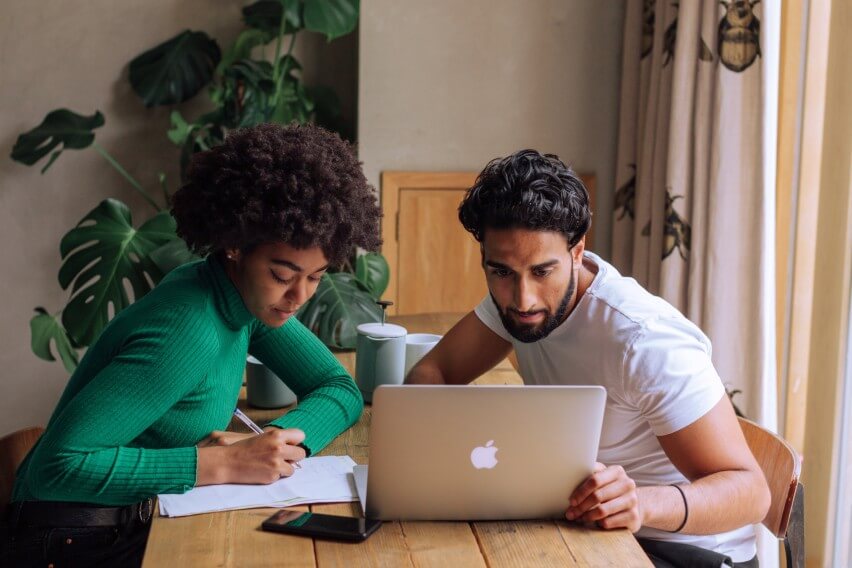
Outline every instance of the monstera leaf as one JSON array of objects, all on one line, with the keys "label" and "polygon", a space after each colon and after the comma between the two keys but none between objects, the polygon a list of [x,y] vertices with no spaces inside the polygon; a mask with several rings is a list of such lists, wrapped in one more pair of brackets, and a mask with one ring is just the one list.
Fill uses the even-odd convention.
[{"label": "monstera leaf", "polygon": [[387,288],[389,282],[390,274],[389,266],[383,255],[376,253],[367,253],[357,257],[355,271],[356,277],[360,281],[375,300],[379,300]]},{"label": "monstera leaf", "polygon": [[106,199],[86,215],[77,226],[63,237],[60,246],[63,262],[59,274],[59,281],[64,290],[73,284],[71,299],[63,311],[62,323],[74,342],[82,346],[90,345],[112,316],[131,304],[125,285],[131,288],[135,301],[151,290],[151,283],[156,284],[164,274],[150,258],[150,253],[165,244],[176,239],[174,220],[166,211],[157,214],[137,229],[133,228],[129,208],[116,199]]},{"label": "monstera leaf", "polygon": [[32,351],[40,358],[49,361],[56,361],[51,349],[51,340],[53,342],[55,349],[65,368],[72,374],[78,364],[78,356],[66,331],[61,324],[57,316],[49,314],[44,308],[38,307],[34,310],[38,313],[30,321]]},{"label": "monstera leaf", "polygon": [[370,293],[353,274],[346,272],[324,274],[315,294],[297,313],[297,318],[328,346],[340,349],[354,349],[357,336],[356,328],[360,323],[381,321],[381,310]]},{"label": "monstera leaf", "polygon": [[223,73],[225,69],[237,61],[249,58],[252,52],[256,47],[266,44],[272,39],[268,33],[262,30],[253,28],[248,28],[241,32],[232,46],[224,53],[216,71],[219,74]]},{"label": "monstera leaf", "polygon": [[146,107],[174,104],[190,99],[209,83],[221,57],[220,50],[216,42],[204,33],[186,30],[173,38],[143,53],[132,60],[129,66],[129,78],[134,91],[142,98]]},{"label": "monstera leaf", "polygon": [[[220,104],[229,111],[234,118],[236,127],[250,127],[268,121],[272,110],[270,101],[275,92],[274,71],[273,65],[266,61],[259,61],[244,59],[236,62],[226,70],[222,77],[222,85],[218,92]],[[290,65],[300,68],[298,62],[291,58]]]},{"label": "monstera leaf", "polygon": [[93,130],[104,125],[104,117],[98,110],[93,116],[83,116],[66,109],[58,109],[49,113],[38,127],[18,136],[10,157],[14,160],[27,165],[33,165],[61,144],[62,148],[54,151],[41,172],[44,173],[58,157],[64,149],[83,149],[88,147],[93,143],[95,136]]},{"label": "monstera leaf", "polygon": [[154,263],[160,270],[163,275],[178,267],[193,261],[200,260],[200,257],[191,252],[181,237],[176,239],[162,246],[151,252],[149,256]]},{"label": "monstera leaf", "polygon": [[329,41],[352,32],[357,24],[359,9],[359,0],[304,0],[304,20],[306,29],[325,34]]},{"label": "monstera leaf", "polygon": [[268,42],[278,36],[280,28],[282,16],[286,19],[284,33],[289,34],[299,30],[301,27],[300,0],[260,0],[242,9],[245,24],[264,33]]}]

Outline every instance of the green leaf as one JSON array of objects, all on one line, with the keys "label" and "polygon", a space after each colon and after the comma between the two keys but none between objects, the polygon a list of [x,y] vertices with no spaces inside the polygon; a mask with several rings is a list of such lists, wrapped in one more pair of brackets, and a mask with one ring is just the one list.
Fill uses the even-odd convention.
[{"label": "green leaf", "polygon": [[375,303],[375,299],[356,278],[353,274],[347,272],[325,273],[314,295],[297,313],[297,318],[329,347],[341,349],[354,349],[357,337],[357,326],[363,323],[381,321],[381,308]]},{"label": "green leaf", "polygon": [[56,359],[51,349],[51,341],[66,370],[73,373],[78,364],[78,355],[71,342],[69,336],[56,315],[51,315],[41,306],[34,309],[38,313],[30,320],[31,338],[31,348],[34,354],[45,361],[55,361]]},{"label": "green leaf", "polygon": [[244,59],[250,58],[253,50],[260,45],[264,45],[274,39],[268,33],[262,30],[253,28],[249,28],[241,32],[234,43],[232,47],[225,52],[216,70],[217,74],[222,74],[224,70],[235,62]]},{"label": "green leaf", "polygon": [[381,254],[370,252],[357,257],[356,262],[355,273],[357,278],[365,287],[375,300],[379,300],[389,284],[390,274],[389,266],[386,260]]},{"label": "green leaf", "polygon": [[180,103],[191,98],[210,82],[213,72],[220,60],[220,50],[216,42],[204,33],[186,30],[173,38],[143,53],[131,61],[129,67],[129,78],[134,91],[141,97],[146,107]]},{"label": "green leaf", "polygon": [[167,131],[167,136],[176,146],[183,146],[191,134],[193,129],[182,116],[179,111],[175,110],[170,114],[170,120],[172,125],[171,129]]},{"label": "green leaf", "polygon": [[357,24],[359,12],[359,0],[304,0],[304,13],[305,29],[325,34],[329,41],[352,32]]},{"label": "green leaf", "polygon": [[191,252],[181,237],[176,239],[154,250],[149,255],[152,261],[160,270],[163,275],[178,267],[193,261],[200,260],[200,257]]},{"label": "green leaf", "polygon": [[11,155],[11,159],[29,166],[34,164],[61,144],[62,148],[54,152],[42,171],[43,174],[64,149],[84,149],[91,145],[95,137],[93,130],[104,125],[104,116],[97,110],[93,116],[83,116],[66,109],[57,109],[49,113],[37,127],[19,136],[13,148]]},{"label": "green leaf", "polygon": [[325,86],[306,87],[306,92],[315,105],[315,112],[318,124],[329,123],[337,119],[341,116],[341,106],[339,98],[332,88]]},{"label": "green leaf", "polygon": [[114,199],[106,199],[83,218],[78,225],[63,237],[60,246],[63,263],[59,272],[59,282],[64,290],[73,284],[72,296],[62,315],[62,323],[75,343],[87,347],[99,334],[111,318],[110,307],[116,315],[131,303],[124,282],[131,288],[135,301],[145,295],[162,277],[163,273],[150,258],[150,253],[165,244],[176,239],[174,220],[168,212],[160,212],[137,229],[133,229],[130,211],[124,203]]},{"label": "green leaf", "polygon": [[222,104],[235,119],[234,127],[248,127],[269,121],[272,110],[270,101],[274,93],[273,66],[270,62],[245,59],[237,62],[227,69],[223,77],[223,97]]},{"label": "green leaf", "polygon": [[278,36],[281,22],[282,14],[285,18],[285,25],[284,34],[291,34],[302,28],[299,0],[261,0],[243,8],[243,20],[247,26],[264,32],[270,41]]}]

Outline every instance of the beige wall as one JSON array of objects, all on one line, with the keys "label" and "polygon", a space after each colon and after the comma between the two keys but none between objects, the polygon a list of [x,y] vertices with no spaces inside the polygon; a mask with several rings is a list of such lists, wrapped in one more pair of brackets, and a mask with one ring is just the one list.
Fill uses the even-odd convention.
[{"label": "beige wall", "polygon": [[[480,170],[488,160],[527,147],[557,154],[578,171],[596,173],[598,184],[597,211],[610,211],[615,160],[623,12],[624,2],[589,0],[482,0],[413,2],[409,0],[363,0],[361,9],[359,95],[359,153],[369,180],[378,187],[381,170]],[[596,249],[606,255],[609,251],[610,215],[601,213],[594,218]]]},{"label": "beige wall", "polygon": [[[66,152],[43,177],[37,167],[27,168],[8,159],[17,135],[37,125],[48,111],[63,106],[87,115],[99,109],[106,115],[107,125],[98,131],[97,139],[146,187],[155,187],[159,171],[165,171],[174,189],[177,177],[177,150],[165,139],[170,109],[145,110],[127,83],[127,63],[136,55],[187,28],[205,31],[226,47],[240,28],[240,10],[249,0],[154,0],[130,2],[91,0],[85,2],[4,0],[0,15],[0,211],[0,296],[3,305],[0,325],[0,434],[29,424],[45,424],[68,378],[61,364],[41,361],[30,352],[28,323],[36,305],[56,312],[67,298],[57,282],[60,237],[103,198],[116,197],[130,204],[137,224],[153,211],[94,151]],[[342,96],[344,112],[355,118],[357,39],[356,34],[328,45],[323,38],[306,36],[296,50],[305,65],[306,82],[332,84]],[[195,116],[190,106],[186,114]]]}]

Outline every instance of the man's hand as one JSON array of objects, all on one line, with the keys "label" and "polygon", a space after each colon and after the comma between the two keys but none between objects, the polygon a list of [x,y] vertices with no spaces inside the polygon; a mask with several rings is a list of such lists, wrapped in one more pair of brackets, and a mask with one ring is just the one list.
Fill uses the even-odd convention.
[{"label": "man's hand", "polygon": [[643,523],[643,515],[640,507],[635,483],[625,472],[621,466],[607,466],[596,462],[595,472],[584,481],[571,495],[570,506],[566,512],[566,519],[595,523],[603,529],[626,528],[635,533],[640,529]]}]

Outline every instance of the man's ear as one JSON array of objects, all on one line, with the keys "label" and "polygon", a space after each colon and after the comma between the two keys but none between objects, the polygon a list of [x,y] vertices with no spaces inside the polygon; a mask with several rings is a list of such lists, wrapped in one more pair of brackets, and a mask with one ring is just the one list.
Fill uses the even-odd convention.
[{"label": "man's ear", "polygon": [[573,260],[575,264],[582,263],[583,254],[585,249],[585,234],[570,250]]}]

